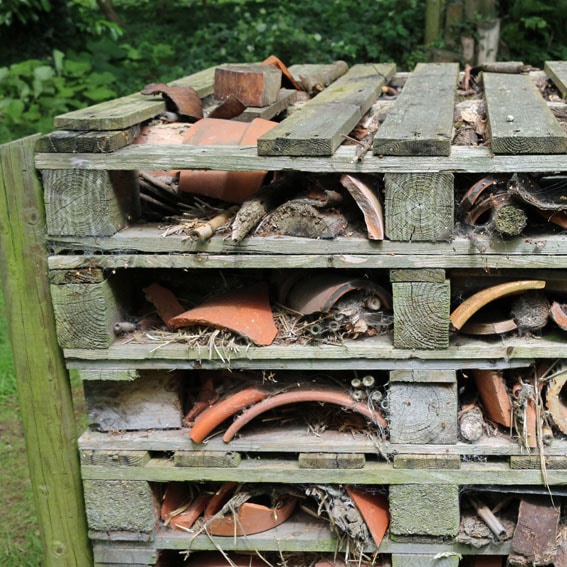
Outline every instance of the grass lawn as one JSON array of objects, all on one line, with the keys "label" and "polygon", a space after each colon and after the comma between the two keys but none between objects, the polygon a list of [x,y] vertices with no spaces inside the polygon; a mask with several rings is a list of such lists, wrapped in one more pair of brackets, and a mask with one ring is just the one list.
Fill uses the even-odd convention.
[{"label": "grass lawn", "polygon": [[0,524],[0,566],[5,567],[31,567],[40,566],[42,561],[42,552],[28,468],[23,434],[16,391],[16,384],[3,301],[0,296],[0,488],[0,508],[3,513],[3,520]]}]

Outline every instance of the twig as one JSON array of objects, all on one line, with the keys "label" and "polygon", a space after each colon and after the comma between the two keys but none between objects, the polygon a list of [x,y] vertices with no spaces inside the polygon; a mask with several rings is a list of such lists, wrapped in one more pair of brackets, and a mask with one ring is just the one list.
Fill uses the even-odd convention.
[{"label": "twig", "polygon": [[468,498],[479,516],[496,536],[500,540],[506,536],[506,530],[498,519],[489,508],[474,497],[469,495]]}]

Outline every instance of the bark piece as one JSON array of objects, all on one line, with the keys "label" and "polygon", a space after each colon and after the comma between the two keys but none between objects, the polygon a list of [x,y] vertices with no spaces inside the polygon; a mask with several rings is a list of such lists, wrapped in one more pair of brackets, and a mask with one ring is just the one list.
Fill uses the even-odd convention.
[{"label": "bark piece", "polygon": [[222,65],[216,68],[215,74],[214,97],[223,101],[231,95],[236,96],[245,106],[262,107],[272,104],[277,101],[282,82],[282,71],[274,65],[251,64],[249,65]]},{"label": "bark piece", "polygon": [[270,345],[277,335],[277,328],[274,322],[270,304],[267,285],[262,282],[246,289],[232,290],[216,298],[207,301],[196,307],[169,319],[168,327],[172,329],[200,325],[210,326],[214,328],[227,329],[235,332],[248,338],[257,345]]}]

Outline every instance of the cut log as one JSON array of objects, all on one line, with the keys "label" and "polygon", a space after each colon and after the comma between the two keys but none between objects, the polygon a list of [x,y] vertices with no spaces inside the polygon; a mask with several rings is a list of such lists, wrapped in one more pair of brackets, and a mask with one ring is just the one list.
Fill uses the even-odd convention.
[{"label": "cut log", "polygon": [[281,70],[271,65],[255,65],[225,65],[217,67],[215,71],[214,97],[220,100],[224,100],[233,95],[241,101],[245,106],[264,107],[276,102],[281,88],[282,74]]}]

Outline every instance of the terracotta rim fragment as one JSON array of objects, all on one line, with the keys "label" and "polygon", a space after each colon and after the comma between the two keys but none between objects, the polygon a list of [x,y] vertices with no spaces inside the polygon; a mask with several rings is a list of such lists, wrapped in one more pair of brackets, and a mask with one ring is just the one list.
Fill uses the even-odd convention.
[{"label": "terracotta rim fragment", "polygon": [[547,283],[542,280],[522,280],[518,281],[508,282],[486,288],[474,294],[461,303],[450,315],[450,320],[454,329],[460,330],[467,321],[477,312],[483,307],[494,300],[510,295],[520,293],[527,290],[538,289],[543,289]]},{"label": "terracotta rim fragment", "polygon": [[172,481],[167,484],[160,509],[160,516],[163,521],[167,520],[173,511],[179,508],[188,498],[188,490],[187,483]]},{"label": "terracotta rim fragment", "polygon": [[266,65],[272,65],[278,68],[282,73],[282,83],[286,82],[292,87],[297,90],[303,90],[302,86],[297,82],[285,64],[277,57],[273,55],[271,55],[260,63]]},{"label": "terracotta rim fragment", "polygon": [[551,317],[556,324],[563,330],[567,331],[567,313],[566,308],[567,306],[556,301],[553,301],[551,305],[550,311]]},{"label": "terracotta rim fragment", "polygon": [[195,423],[191,429],[189,434],[191,439],[196,443],[201,443],[213,430],[227,419],[238,412],[251,405],[259,402],[267,398],[269,394],[268,390],[255,386],[251,386],[235,393],[211,406],[205,410],[195,419]]},{"label": "terracotta rim fragment", "polygon": [[206,494],[200,494],[194,498],[185,511],[170,518],[169,524],[172,528],[177,529],[190,530],[205,509],[210,498],[210,496]]},{"label": "terracotta rim fragment", "polygon": [[503,334],[517,329],[517,325],[513,318],[505,318],[495,321],[467,321],[460,330],[463,333],[473,335],[480,335]]},{"label": "terracotta rim fragment", "polygon": [[229,481],[222,484],[221,485],[209,500],[204,512],[204,519],[209,520],[212,516],[220,511],[224,505],[232,496],[238,486],[238,483],[234,481]]},{"label": "terracotta rim fragment", "polygon": [[346,490],[349,496],[353,501],[364,520],[377,548],[379,548],[382,541],[387,530],[390,520],[388,499],[382,494],[373,494],[369,492],[353,488],[352,486],[346,485]]},{"label": "terracotta rim fragment", "polygon": [[337,405],[360,414],[381,427],[387,429],[387,423],[384,417],[378,412],[371,409],[365,404],[356,401],[343,390],[326,388],[319,388],[315,389],[302,389],[284,392],[273,396],[255,404],[236,418],[232,424],[228,427],[223,436],[223,441],[227,443],[231,441],[241,428],[258,416],[274,408],[293,403],[312,402],[328,403]]},{"label": "terracotta rim fragment", "polygon": [[257,345],[265,346],[271,344],[277,335],[277,328],[275,324],[269,299],[268,288],[264,281],[248,288],[229,291],[218,297],[209,300],[196,307],[169,319],[167,327],[173,330],[196,325],[206,325],[214,328],[230,330],[248,338]]},{"label": "terracotta rim fragment", "polygon": [[156,309],[160,317],[167,327],[169,324],[169,320],[174,317],[182,313],[186,310],[179,302],[173,293],[168,289],[156,283],[155,283],[143,289],[146,298]]},{"label": "terracotta rim fragment", "polygon": [[203,118],[203,111],[201,99],[195,89],[189,86],[169,86],[164,83],[153,83],[145,86],[140,94],[146,95],[161,94],[168,104],[174,107],[167,110],[172,110],[176,112],[180,115],[188,118],[193,121]]}]

